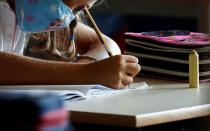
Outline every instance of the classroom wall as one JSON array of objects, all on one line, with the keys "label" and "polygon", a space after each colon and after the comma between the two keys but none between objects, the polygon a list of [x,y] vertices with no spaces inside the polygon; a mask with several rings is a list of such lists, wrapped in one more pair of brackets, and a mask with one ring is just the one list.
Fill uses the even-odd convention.
[{"label": "classroom wall", "polygon": [[[121,21],[123,22],[130,25],[134,25],[138,28],[136,29],[141,29],[140,26],[152,26],[153,29],[160,29],[162,26],[164,29],[169,28],[179,28],[184,29],[184,27],[189,30],[203,32],[208,33],[208,29],[209,21],[208,23],[209,13],[209,4],[208,0],[106,0],[103,5],[94,8],[94,12],[99,12],[103,14],[106,12],[108,13],[120,15],[118,16],[125,18],[125,21]],[[166,24],[168,24],[168,28],[167,26]],[[145,30],[144,27],[143,30]]]}]

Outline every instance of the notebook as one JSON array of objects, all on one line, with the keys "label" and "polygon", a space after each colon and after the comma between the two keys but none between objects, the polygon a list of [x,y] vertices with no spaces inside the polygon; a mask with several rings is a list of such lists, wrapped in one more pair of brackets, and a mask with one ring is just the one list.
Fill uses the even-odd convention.
[{"label": "notebook", "polygon": [[125,53],[131,55],[137,56],[139,59],[139,63],[142,69],[139,75],[158,78],[165,79],[169,79],[188,82],[189,78],[189,54],[192,50],[196,50],[199,56],[200,82],[205,82],[210,81],[210,35],[202,33],[197,32],[193,32],[182,30],[169,30],[165,31],[161,31],[141,32],[140,33],[134,32],[129,32],[125,33],[126,49]]},{"label": "notebook", "polygon": [[128,93],[130,91],[146,89],[149,89],[149,87],[146,82],[142,82],[138,83],[133,83],[131,86],[131,88],[119,89],[113,89],[100,85],[47,85],[36,85],[18,86],[0,86],[0,92],[6,91],[17,92],[39,92],[45,90],[46,90],[53,93],[58,94],[62,97],[64,101],[75,101],[89,98],[94,97],[107,97],[111,95],[116,95],[124,93]]}]

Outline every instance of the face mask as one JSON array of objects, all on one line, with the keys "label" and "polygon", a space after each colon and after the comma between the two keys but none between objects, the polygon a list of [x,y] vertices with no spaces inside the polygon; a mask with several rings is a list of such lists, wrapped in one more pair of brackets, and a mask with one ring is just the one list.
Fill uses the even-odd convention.
[{"label": "face mask", "polygon": [[16,12],[18,24],[21,30],[25,32],[45,32],[58,30],[63,28],[68,27],[71,22],[75,17],[72,12],[72,11],[68,6],[64,4],[62,0],[15,0],[16,8]]}]

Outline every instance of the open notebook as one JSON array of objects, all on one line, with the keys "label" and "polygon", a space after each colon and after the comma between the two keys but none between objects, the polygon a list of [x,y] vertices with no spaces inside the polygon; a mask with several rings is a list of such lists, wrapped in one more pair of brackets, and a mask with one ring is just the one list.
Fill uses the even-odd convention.
[{"label": "open notebook", "polygon": [[100,85],[33,85],[15,86],[0,86],[0,92],[8,91],[15,92],[35,92],[46,91],[58,94],[59,95],[66,101],[73,101],[80,100],[92,97],[101,96],[117,95],[118,94],[125,93],[132,90],[138,90],[147,89],[149,88],[147,84],[145,82],[141,82],[139,83],[133,83],[131,86],[131,88],[119,89],[113,89]]}]

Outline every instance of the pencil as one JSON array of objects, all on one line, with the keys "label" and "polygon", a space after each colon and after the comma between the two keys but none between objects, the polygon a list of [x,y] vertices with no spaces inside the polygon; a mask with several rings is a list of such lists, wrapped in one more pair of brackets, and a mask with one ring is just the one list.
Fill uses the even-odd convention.
[{"label": "pencil", "polygon": [[[83,11],[84,9],[84,13],[91,23],[100,40],[101,42],[104,46],[109,56],[113,56],[113,54],[110,49],[107,43],[102,35],[102,34],[99,29],[97,25],[92,17],[90,13],[86,7],[84,7]],[[128,86],[130,88],[131,88],[129,84]]]},{"label": "pencil", "polygon": [[190,52],[189,57],[189,87],[192,88],[198,88],[199,86],[199,57],[198,53],[194,50]]},{"label": "pencil", "polygon": [[107,43],[102,35],[102,34],[99,29],[92,17],[90,13],[86,7],[84,7],[84,12],[87,17],[90,21],[93,27],[99,38],[101,42],[105,47],[106,50],[109,56],[113,56],[113,54],[110,49]]}]

